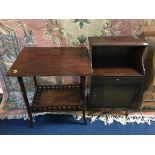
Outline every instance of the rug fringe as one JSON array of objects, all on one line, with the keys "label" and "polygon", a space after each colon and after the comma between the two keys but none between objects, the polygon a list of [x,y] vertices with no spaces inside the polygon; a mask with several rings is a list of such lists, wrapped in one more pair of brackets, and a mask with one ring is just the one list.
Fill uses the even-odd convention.
[{"label": "rug fringe", "polygon": [[104,122],[105,125],[109,125],[115,122],[117,122],[121,124],[122,125],[126,125],[128,123],[133,123],[142,124],[147,123],[145,124],[151,125],[151,121],[155,121],[155,116],[134,115],[125,116],[123,115],[104,115],[97,117],[99,116],[95,116],[91,115],[92,116],[86,116],[91,119],[91,123],[96,122],[94,121],[99,120],[103,122]]},{"label": "rug fringe", "polygon": [[[109,125],[115,122],[117,122],[121,124],[122,125],[126,125],[128,123],[133,123],[142,124],[147,123],[145,124],[151,125],[151,121],[155,121],[155,116],[147,116],[142,114],[140,115],[131,115],[127,116],[121,115],[113,115],[107,114],[105,115],[98,116],[96,115],[87,115],[86,117],[91,120],[89,121],[92,123],[98,120],[102,121],[105,125]],[[0,115],[0,119],[22,119],[27,120],[29,119],[27,114],[21,114],[23,115],[19,114],[21,115]],[[49,112],[45,112],[43,113],[39,113],[33,114],[33,119],[35,122],[35,117],[37,116],[49,114],[59,114],[70,115],[67,113],[60,113],[52,112],[54,113]],[[69,114],[73,116],[75,120],[79,120],[78,121],[82,119],[82,116],[81,115],[77,115],[72,113]]]}]

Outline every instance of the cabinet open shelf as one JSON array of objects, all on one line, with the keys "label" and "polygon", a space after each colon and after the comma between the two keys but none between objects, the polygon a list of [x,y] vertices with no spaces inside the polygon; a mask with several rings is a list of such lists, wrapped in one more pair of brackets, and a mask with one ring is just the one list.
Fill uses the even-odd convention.
[{"label": "cabinet open shelf", "polygon": [[122,46],[118,45],[120,46],[93,46],[91,47],[92,51],[92,64],[94,75],[111,76],[109,75],[116,76],[114,75],[125,76],[137,76],[144,75],[144,72],[142,64],[142,57],[144,49],[144,47],[138,46]]},{"label": "cabinet open shelf", "polygon": [[82,106],[82,103],[80,95],[80,86],[78,85],[49,85],[47,86],[37,86],[37,87],[33,102],[32,103],[32,110],[33,112],[47,111],[60,111],[65,110],[63,111],[69,110],[73,110],[71,111],[77,110],[81,110]]},{"label": "cabinet open shelf", "polygon": [[139,73],[136,69],[127,67],[105,67],[107,68],[101,67],[103,68],[94,68],[93,71],[93,76],[141,76],[143,75]]}]

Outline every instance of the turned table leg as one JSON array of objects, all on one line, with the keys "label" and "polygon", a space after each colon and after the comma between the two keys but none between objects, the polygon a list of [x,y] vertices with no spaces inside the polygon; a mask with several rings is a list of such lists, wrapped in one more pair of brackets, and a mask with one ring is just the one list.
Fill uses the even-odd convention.
[{"label": "turned table leg", "polygon": [[36,89],[37,87],[37,80],[35,76],[33,78]]},{"label": "turned table leg", "polygon": [[31,128],[33,126],[33,122],[31,109],[29,103],[26,92],[24,84],[23,79],[22,77],[17,77],[20,87],[23,97],[25,103],[29,118],[30,122],[29,126],[30,125]]},{"label": "turned table leg", "polygon": [[85,94],[86,80],[86,76],[81,76],[80,79],[80,85],[81,95],[81,99],[83,103],[83,108],[82,112],[83,116],[84,124],[87,124],[86,119],[86,113],[85,115],[86,111],[86,99]]}]

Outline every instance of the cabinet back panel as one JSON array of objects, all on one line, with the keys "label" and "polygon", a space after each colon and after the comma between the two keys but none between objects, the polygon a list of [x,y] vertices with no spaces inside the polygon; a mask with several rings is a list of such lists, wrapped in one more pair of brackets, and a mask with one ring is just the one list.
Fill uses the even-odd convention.
[{"label": "cabinet back panel", "polygon": [[142,52],[143,54],[144,47],[138,46],[132,47],[134,46],[96,46],[92,47],[92,64],[93,68],[98,67],[115,67],[113,66],[120,67],[118,66],[122,67],[123,66],[137,68],[137,66],[142,57]]}]

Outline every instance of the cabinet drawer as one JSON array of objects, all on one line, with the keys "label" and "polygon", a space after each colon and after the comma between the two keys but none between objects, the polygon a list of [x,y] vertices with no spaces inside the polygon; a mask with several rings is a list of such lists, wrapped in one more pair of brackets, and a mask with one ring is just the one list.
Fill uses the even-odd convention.
[{"label": "cabinet drawer", "polygon": [[143,81],[143,77],[92,77],[92,85],[138,85],[142,83]]}]

